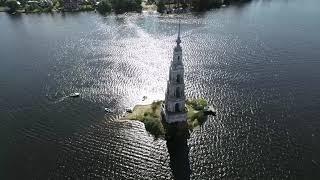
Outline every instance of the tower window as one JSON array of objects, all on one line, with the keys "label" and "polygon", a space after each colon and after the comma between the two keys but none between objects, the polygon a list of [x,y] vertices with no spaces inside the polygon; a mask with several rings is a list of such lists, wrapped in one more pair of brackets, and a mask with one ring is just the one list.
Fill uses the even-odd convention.
[{"label": "tower window", "polygon": [[179,98],[180,98],[181,94],[180,93],[180,88],[178,86],[176,89],[176,97]]},{"label": "tower window", "polygon": [[175,112],[179,112],[180,110],[180,108],[179,103],[176,103],[175,106]]},{"label": "tower window", "polygon": [[176,82],[179,83],[181,82],[181,75],[179,73],[176,78]]},{"label": "tower window", "polygon": [[178,56],[178,61],[180,61],[180,56]]}]

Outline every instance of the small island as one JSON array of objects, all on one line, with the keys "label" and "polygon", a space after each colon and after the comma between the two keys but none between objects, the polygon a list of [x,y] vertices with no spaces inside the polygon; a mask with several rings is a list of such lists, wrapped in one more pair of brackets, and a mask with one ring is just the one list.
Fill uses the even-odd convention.
[{"label": "small island", "polygon": [[180,45],[181,41],[180,32],[180,21],[179,23],[178,36],[176,42],[177,43],[173,51],[173,58],[169,70],[169,78],[167,82],[167,88],[164,101],[156,101],[148,105],[138,105],[133,108],[132,113],[131,111],[122,119],[137,120],[143,122],[147,131],[156,137],[165,136],[166,141],[173,141],[181,138],[186,139],[190,137],[189,131],[204,123],[208,114],[212,114],[215,115],[215,111],[212,106],[208,106],[208,102],[204,99],[187,99],[185,95],[184,70],[184,67],[182,59],[182,48]]},{"label": "small island", "polygon": [[[134,107],[132,112],[127,114],[121,119],[136,120],[144,123],[145,127],[148,132],[156,137],[164,137],[169,129],[170,128],[161,121],[161,106],[165,101],[155,101],[151,104],[147,105],[137,105]],[[203,124],[207,118],[206,107],[209,105],[205,99],[190,99],[186,100],[187,122],[187,129],[192,131],[196,127]]]}]

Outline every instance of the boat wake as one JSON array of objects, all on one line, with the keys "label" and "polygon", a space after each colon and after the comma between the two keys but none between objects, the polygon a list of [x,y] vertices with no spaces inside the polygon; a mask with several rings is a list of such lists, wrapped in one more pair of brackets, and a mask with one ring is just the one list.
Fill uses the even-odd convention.
[{"label": "boat wake", "polygon": [[48,94],[45,96],[47,97],[50,104],[56,104],[62,102],[68,98],[72,98],[79,97],[80,95],[80,93],[73,93],[68,95],[64,94],[59,95],[58,91],[57,93],[54,94],[56,95],[52,95]]},{"label": "boat wake", "polygon": [[56,104],[62,102],[66,99],[70,97],[69,96],[65,96],[57,99],[53,99],[52,97],[52,99],[48,97],[49,103],[52,104]]}]

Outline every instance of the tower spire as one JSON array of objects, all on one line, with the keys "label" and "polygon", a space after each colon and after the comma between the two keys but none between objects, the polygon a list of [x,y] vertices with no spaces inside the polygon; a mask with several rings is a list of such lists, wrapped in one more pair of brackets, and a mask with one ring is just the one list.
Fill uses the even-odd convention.
[{"label": "tower spire", "polygon": [[179,20],[178,32],[178,36],[176,41],[178,46],[179,44],[180,46],[181,41],[180,36],[180,22],[182,21]]}]

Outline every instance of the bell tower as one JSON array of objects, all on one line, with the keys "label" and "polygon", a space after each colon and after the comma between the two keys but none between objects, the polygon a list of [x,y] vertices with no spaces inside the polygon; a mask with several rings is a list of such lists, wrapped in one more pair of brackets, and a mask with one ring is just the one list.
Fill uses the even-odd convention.
[{"label": "bell tower", "polygon": [[179,22],[178,36],[176,41],[177,45],[175,47],[173,53],[173,58],[171,62],[169,73],[169,79],[167,82],[167,87],[164,104],[162,106],[161,112],[162,116],[168,124],[169,123],[182,122],[186,122],[187,120],[187,112],[185,106],[186,96],[185,98],[184,69],[182,58],[182,49],[180,45],[181,41],[180,34],[180,24]]}]

